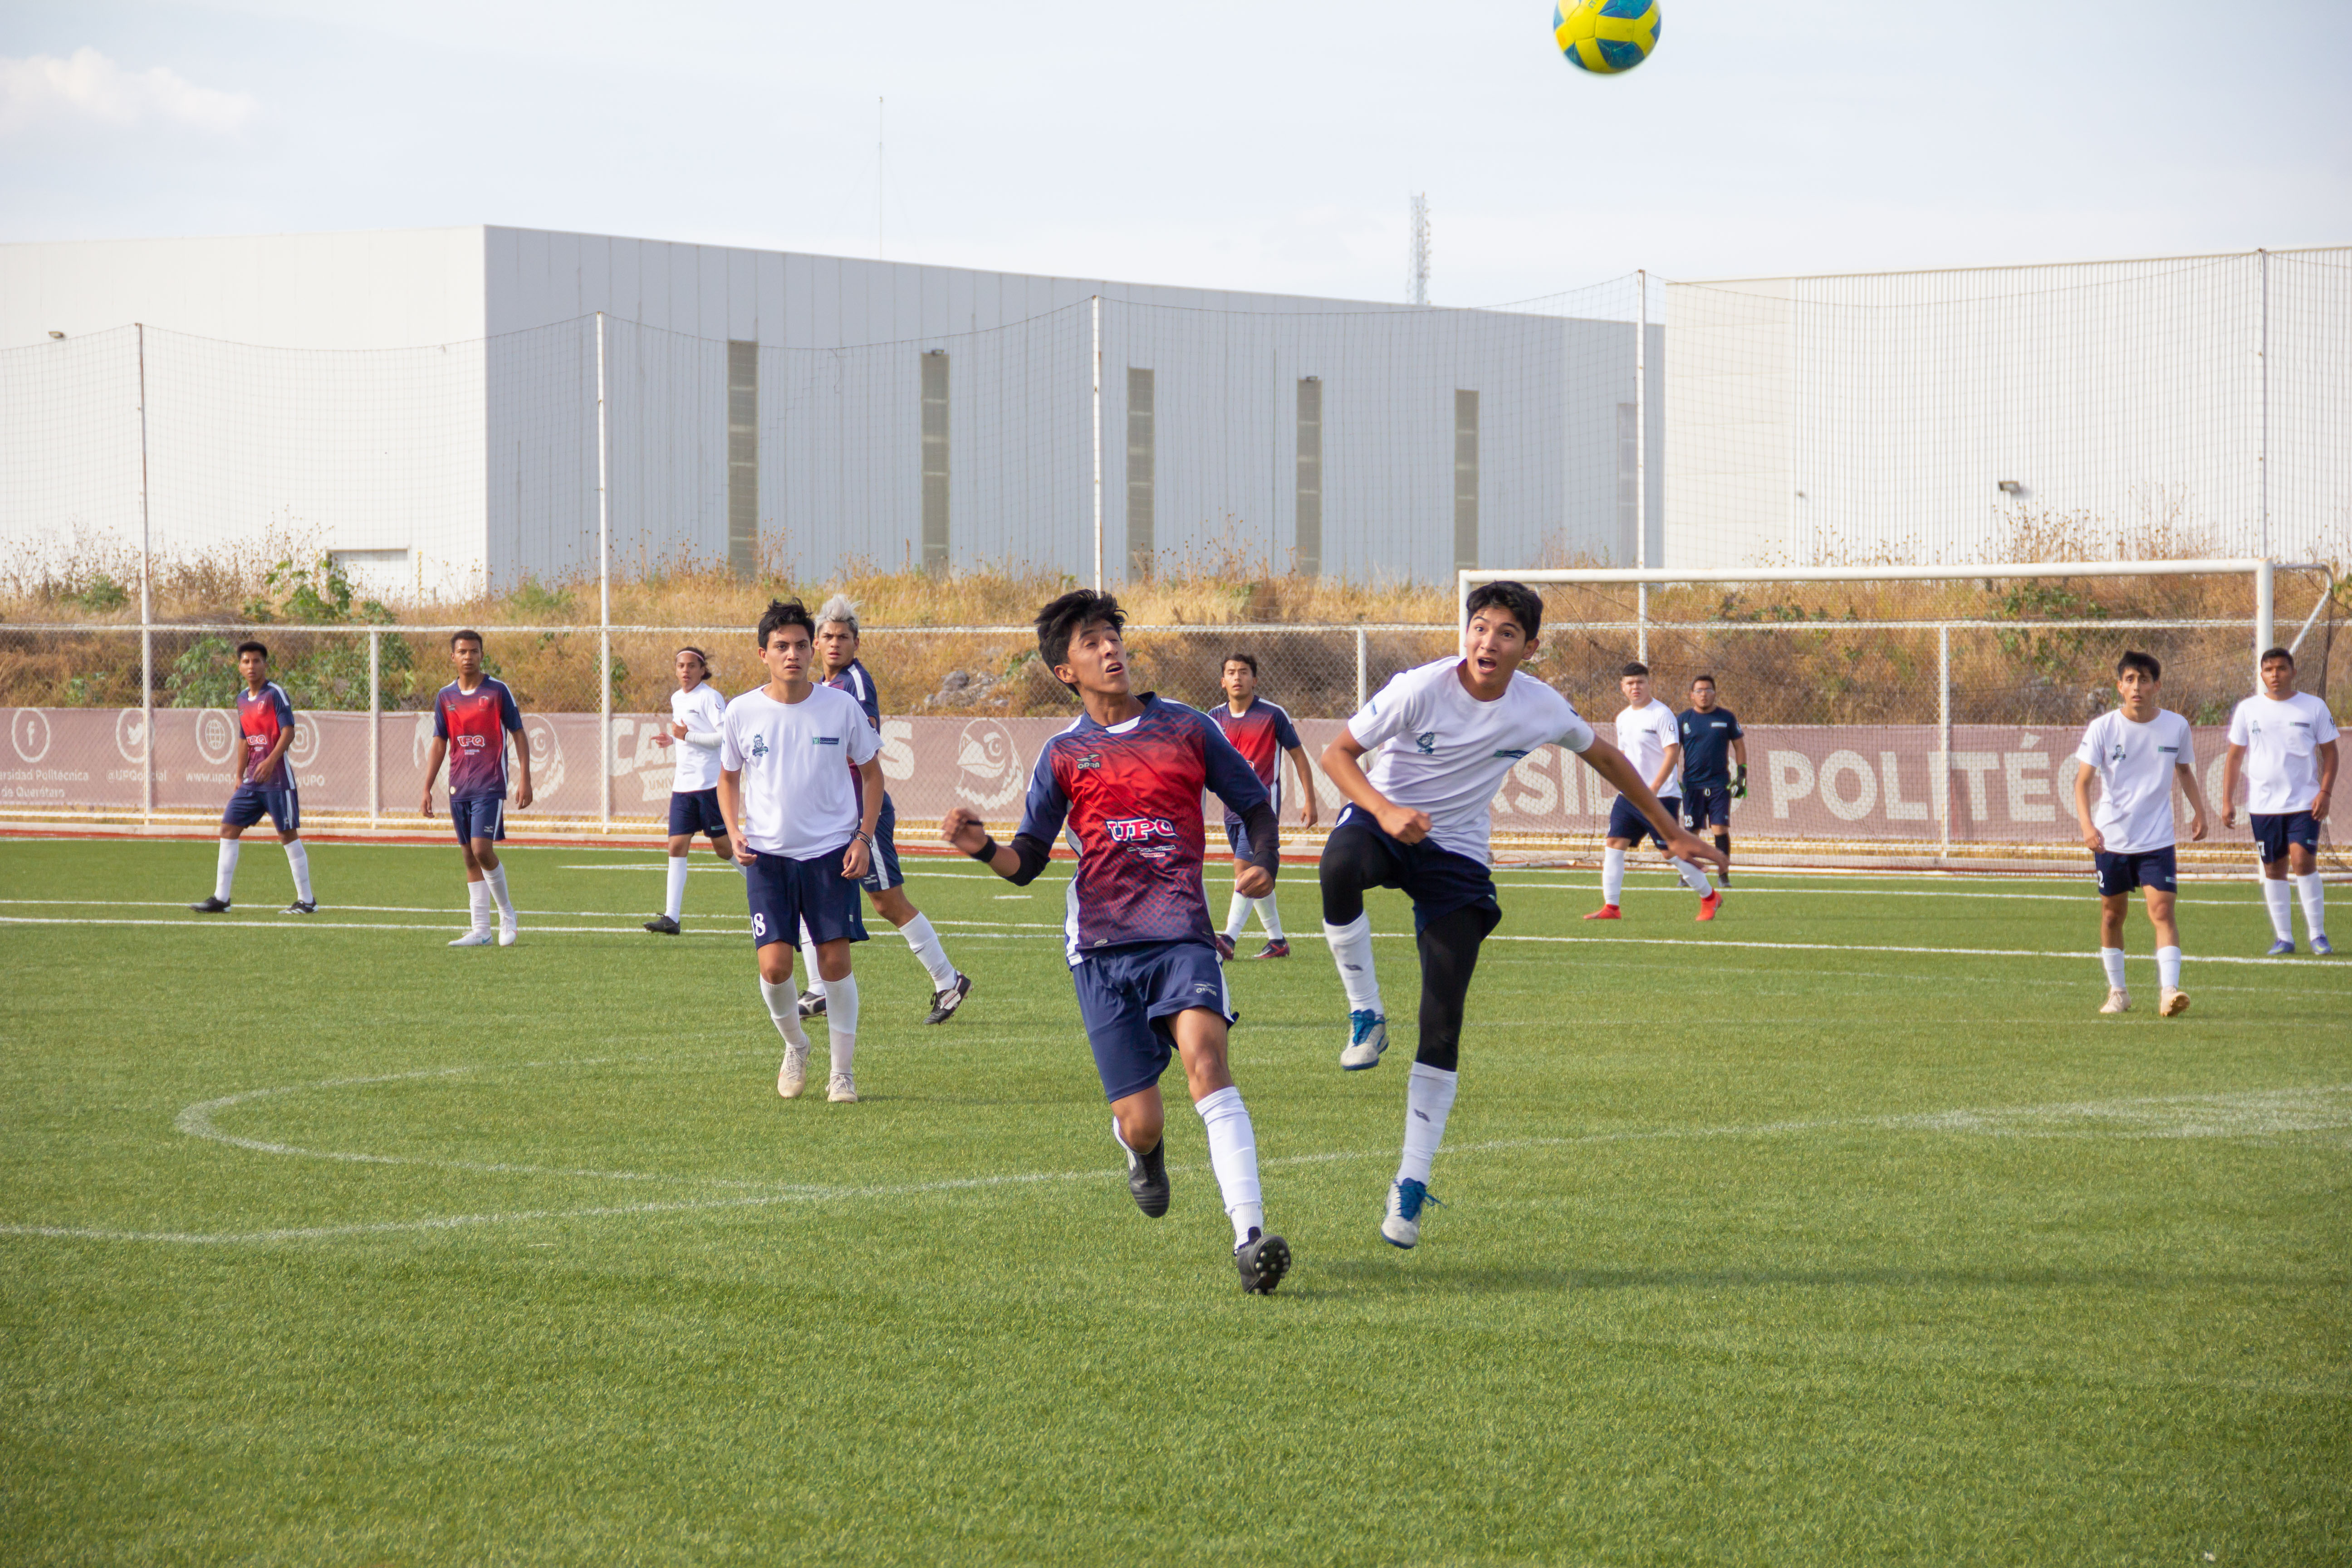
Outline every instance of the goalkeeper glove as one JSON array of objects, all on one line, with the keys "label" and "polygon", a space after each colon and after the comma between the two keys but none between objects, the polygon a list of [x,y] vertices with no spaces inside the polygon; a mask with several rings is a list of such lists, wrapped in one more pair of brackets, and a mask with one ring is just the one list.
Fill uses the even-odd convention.
[{"label": "goalkeeper glove", "polygon": [[1745,764],[1738,764],[1735,776],[1729,789],[1729,794],[1732,799],[1744,799],[1748,792],[1747,779],[1748,769]]}]

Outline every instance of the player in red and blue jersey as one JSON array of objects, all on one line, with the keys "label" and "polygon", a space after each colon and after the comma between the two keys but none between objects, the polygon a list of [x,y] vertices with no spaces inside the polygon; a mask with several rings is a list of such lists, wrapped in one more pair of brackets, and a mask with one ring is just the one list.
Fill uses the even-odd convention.
[{"label": "player in red and blue jersey", "polygon": [[[1318,821],[1312,771],[1297,730],[1286,710],[1257,696],[1258,668],[1255,655],[1235,651],[1225,658],[1220,682],[1225,700],[1208,710],[1209,716],[1253,769],[1272,797],[1278,823],[1281,808],[1280,758],[1288,755],[1297,781],[1301,827],[1312,829]],[[1230,958],[1253,909],[1258,913],[1268,940],[1255,958],[1286,958],[1291,955],[1274,895],[1254,900],[1235,889],[1221,941]],[[1241,819],[1228,807],[1224,826],[1238,865],[1245,853],[1246,837]]]},{"label": "player in red and blue jersey", "polygon": [[1235,883],[1253,898],[1272,890],[1276,821],[1270,798],[1254,771],[1202,712],[1131,689],[1122,639],[1123,614],[1111,595],[1078,589],[1046,605],[1036,618],[1040,658],[1084,702],[1081,718],[1048,742],[1037,762],[1019,831],[1010,847],[997,845],[972,811],[957,806],[941,825],[945,840],[1019,886],[1036,879],[1066,826],[1079,855],[1066,900],[1066,954],[1099,1076],[1114,1113],[1114,1135],[1127,1152],[1130,1193],[1144,1214],[1156,1218],[1170,1205],[1160,1079],[1173,1055],[1181,1058],[1235,1238],[1234,1257],[1245,1290],[1271,1293],[1291,1265],[1287,1243],[1265,1232],[1253,1127],[1227,1066],[1228,1028],[1234,1020],[1202,879],[1205,838],[1202,794],[1213,790],[1246,825],[1250,850]]},{"label": "player in red and blue jersey", "polygon": [[436,694],[434,710],[435,739],[428,754],[421,807],[422,816],[433,816],[433,788],[446,754],[449,760],[449,810],[466,865],[471,920],[468,931],[448,945],[468,947],[488,944],[493,904],[498,915],[498,945],[512,946],[517,939],[518,920],[494,843],[503,838],[508,794],[507,741],[513,736],[517,774],[512,799],[514,810],[529,809],[532,796],[530,755],[518,703],[505,683],[483,672],[483,641],[479,633],[465,629],[451,636],[451,655],[458,678]]},{"label": "player in red and blue jersey", "polygon": [[236,660],[246,685],[236,703],[239,732],[238,781],[224,812],[220,831],[215,890],[213,897],[189,907],[197,912],[215,913],[229,910],[242,833],[267,814],[278,832],[292,872],[297,898],[283,912],[306,915],[315,912],[306,847],[300,841],[299,796],[293,767],[286,755],[297,734],[294,711],[284,689],[268,677],[267,647],[250,639],[238,645]]}]

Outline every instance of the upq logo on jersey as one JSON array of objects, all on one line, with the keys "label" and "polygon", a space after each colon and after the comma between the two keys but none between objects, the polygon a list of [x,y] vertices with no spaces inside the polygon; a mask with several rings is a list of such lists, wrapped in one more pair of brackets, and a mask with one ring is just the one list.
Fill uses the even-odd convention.
[{"label": "upq logo on jersey", "polygon": [[1175,840],[1178,832],[1171,819],[1156,817],[1137,817],[1109,820],[1105,825],[1105,830],[1113,842],[1123,844],[1143,844],[1156,839]]}]

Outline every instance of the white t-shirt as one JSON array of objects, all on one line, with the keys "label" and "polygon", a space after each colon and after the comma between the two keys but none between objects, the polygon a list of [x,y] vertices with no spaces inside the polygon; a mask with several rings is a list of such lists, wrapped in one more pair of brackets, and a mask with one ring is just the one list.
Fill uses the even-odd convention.
[{"label": "white t-shirt", "polygon": [[2245,767],[2250,814],[2278,815],[2308,810],[2317,792],[2320,773],[2316,747],[2337,739],[2337,731],[2325,703],[2311,694],[2298,691],[2282,702],[2259,693],[2242,700],[2234,710],[2227,732],[2228,743],[2246,748]]},{"label": "white t-shirt", "polygon": [[2097,717],[2087,726],[2076,756],[2098,772],[2101,792],[2092,816],[2109,853],[2139,854],[2171,847],[2178,841],[2171,803],[2176,765],[2195,766],[2190,727],[2181,714],[2161,710],[2147,722],[2134,722],[2117,709]]},{"label": "white t-shirt", "polygon": [[719,755],[722,769],[741,773],[743,841],[761,853],[806,859],[844,848],[861,825],[860,809],[849,766],[871,760],[879,749],[879,737],[856,700],[839,689],[818,685],[800,702],[786,704],[771,697],[764,685],[738,696],[726,705]]},{"label": "white t-shirt", "polygon": [[696,793],[716,787],[719,769],[719,735],[727,710],[727,701],[707,679],[691,690],[673,691],[669,701],[674,721],[688,729],[688,738],[674,742],[675,763],[673,793]]},{"label": "white t-shirt", "polygon": [[1464,660],[1452,657],[1398,673],[1349,722],[1349,734],[1370,752],[1366,775],[1384,797],[1400,805],[1424,812],[1433,823],[1430,839],[1447,850],[1490,865],[1491,802],[1504,777],[1517,762],[1543,744],[1559,744],[1580,753],[1593,744],[1594,732],[1564,696],[1525,672],[1516,672],[1503,697],[1488,703],[1472,698],[1456,674]]},{"label": "white t-shirt", "polygon": [[[1626,755],[1643,782],[1654,779],[1664,761],[1665,747],[1680,745],[1679,721],[1671,707],[1654,698],[1644,708],[1622,710],[1615,720],[1618,748]],[[1680,798],[1681,772],[1679,763],[1654,792],[1662,798]]]}]

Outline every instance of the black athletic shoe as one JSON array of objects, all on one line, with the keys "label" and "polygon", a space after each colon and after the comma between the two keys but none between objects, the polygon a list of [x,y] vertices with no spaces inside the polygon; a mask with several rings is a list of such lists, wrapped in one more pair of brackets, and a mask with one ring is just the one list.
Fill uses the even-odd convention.
[{"label": "black athletic shoe", "polygon": [[207,913],[226,912],[231,907],[230,901],[222,900],[216,897],[209,897],[204,900],[188,906],[194,912]]},{"label": "black athletic shoe", "polygon": [[930,1011],[925,1021],[928,1026],[945,1023],[954,1016],[971,989],[971,979],[959,971],[954,984],[935,993]]},{"label": "black athletic shoe", "polygon": [[1171,1191],[1165,1163],[1164,1135],[1161,1142],[1148,1152],[1139,1154],[1131,1150],[1128,1150],[1129,1190],[1139,1209],[1147,1216],[1156,1218],[1166,1215],[1171,1204]]},{"label": "black athletic shoe", "polygon": [[1272,1294],[1289,1269],[1293,1259],[1286,1243],[1280,1236],[1265,1236],[1254,1226],[1250,1231],[1248,1240],[1234,1249],[1234,1258],[1245,1293]]},{"label": "black athletic shoe", "polygon": [[315,913],[318,906],[315,900],[297,900],[291,903],[281,912],[285,914],[308,915]]},{"label": "black athletic shoe", "polygon": [[643,929],[650,933],[675,936],[680,934],[682,929],[678,922],[666,914],[643,923]]},{"label": "black athletic shoe", "polygon": [[1215,932],[1214,937],[1215,949],[1221,962],[1228,962],[1235,958],[1236,947],[1234,939],[1223,932]]},{"label": "black athletic shoe", "polygon": [[797,999],[798,1016],[803,1018],[824,1016],[826,1011],[827,1003],[825,994],[821,990],[808,990],[803,992]]}]

